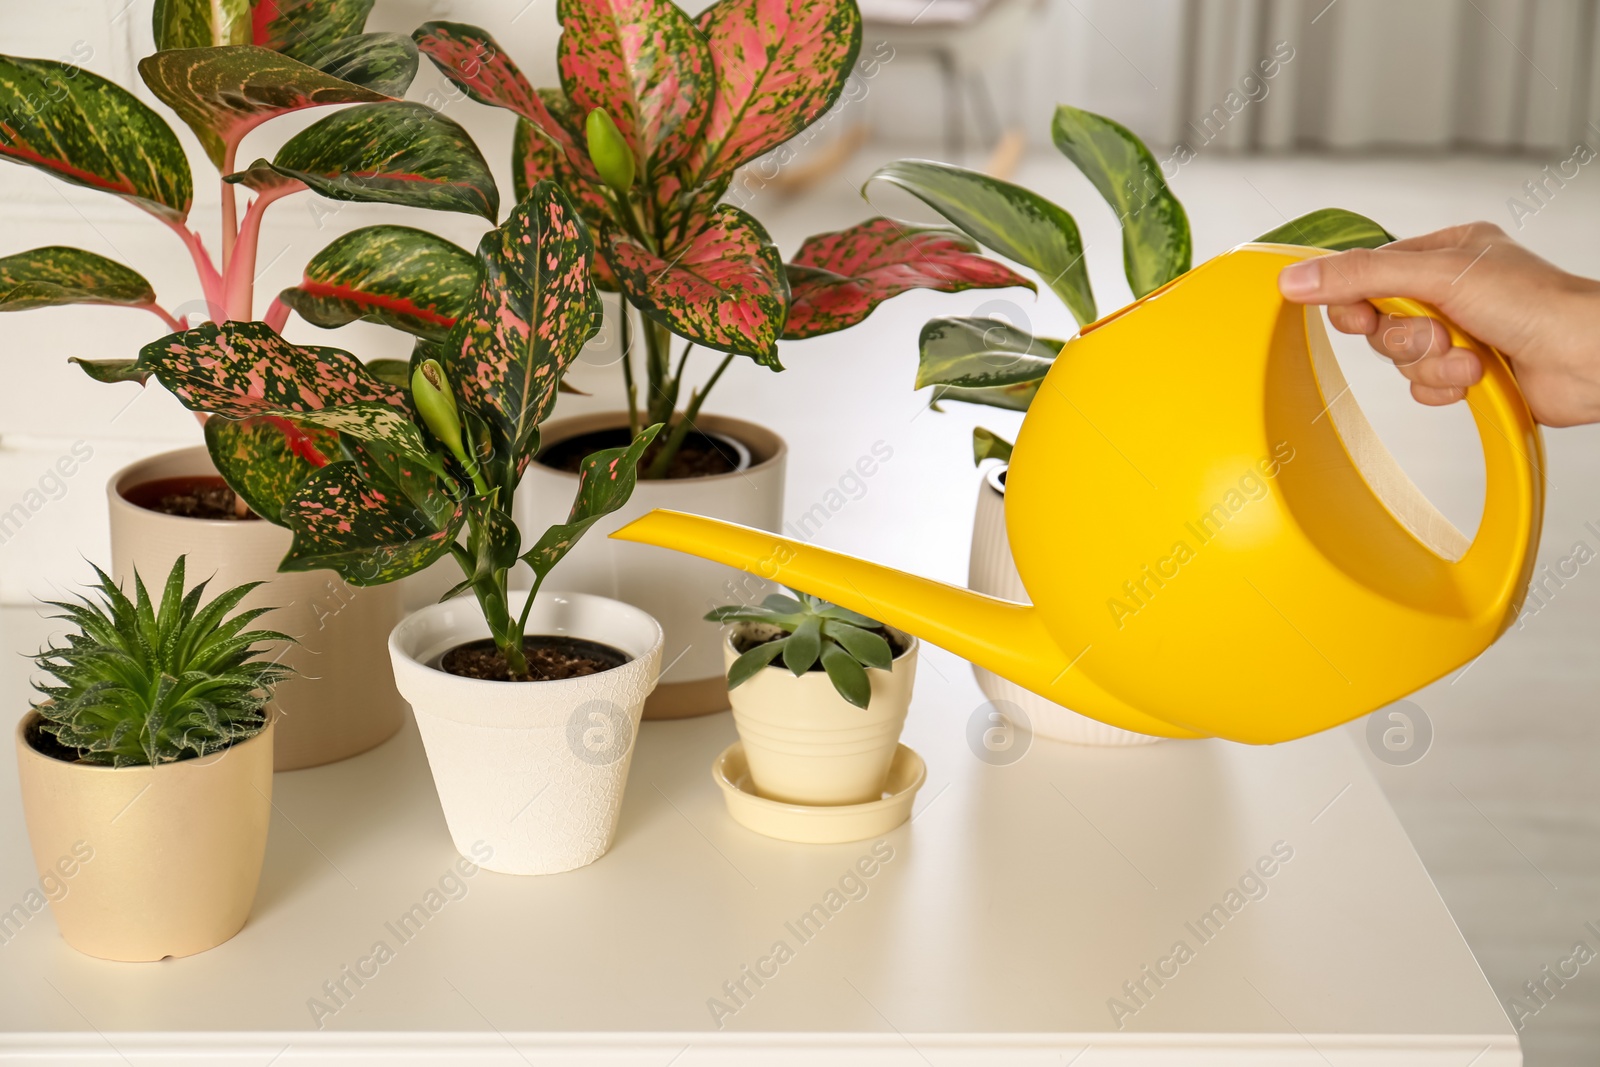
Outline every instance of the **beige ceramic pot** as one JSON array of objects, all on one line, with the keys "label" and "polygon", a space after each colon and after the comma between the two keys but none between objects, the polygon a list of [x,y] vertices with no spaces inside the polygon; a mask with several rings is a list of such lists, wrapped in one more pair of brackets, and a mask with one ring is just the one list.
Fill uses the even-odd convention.
[{"label": "beige ceramic pot", "polygon": [[298,643],[282,650],[281,661],[299,672],[276,687],[272,709],[277,724],[275,769],[289,770],[329,763],[365,752],[397,733],[403,721],[404,704],[393,682],[386,645],[388,634],[403,616],[400,591],[392,585],[363,588],[352,587],[330,570],[278,574],[277,567],[291,545],[290,531],[265,521],[213,521],[165,515],[130,503],[124,493],[151,480],[216,474],[205,448],[197,447],[157,455],[124,468],[108,482],[113,577],[130,589],[135,565],[147,583],[159,584],[179,555],[186,554],[189,581],[210,577],[213,594],[252,580],[267,582],[244,599],[241,608],[269,605],[278,609],[262,617],[260,625],[294,636]]},{"label": "beige ceramic pot", "polygon": [[273,727],[218,754],[150,767],[113,768],[66,762],[38,752],[30,741],[40,717],[30,711],[16,729],[16,748],[25,822],[40,882],[63,887],[49,905],[64,940],[75,949],[102,959],[136,962],[191,955],[219,945],[241,930],[251,909],[263,862],[271,813]]},{"label": "beige ceramic pot", "polygon": [[[1013,727],[1039,737],[1079,744],[1099,746],[1123,746],[1149,744],[1163,739],[1103,724],[1050,701],[976,665],[972,668],[981,691],[1008,718],[1024,718],[1025,722],[1013,722]],[[980,484],[969,563],[969,586],[973,591],[1021,603],[1030,603],[1010,549],[1005,523],[1004,496],[1005,466],[995,466],[986,472]]]},{"label": "beige ceramic pot", "polygon": [[[857,708],[840,697],[824,671],[810,671],[797,677],[781,665],[768,666],[730,693],[733,713],[751,780],[758,796],[795,805],[851,805],[881,800],[910,703],[920,643],[908,634],[892,631],[905,650],[894,660],[892,670],[867,669],[872,693],[868,709]],[[733,638],[752,626],[744,623],[722,641],[726,669],[739,655]]]},{"label": "beige ceramic pot", "polygon": [[[781,526],[787,450],[782,438],[758,424],[716,415],[699,415],[695,425],[706,432],[733,438],[750,451],[749,465],[739,471],[699,478],[639,482],[627,505],[596,523],[562,562],[554,575],[562,588],[619,599],[641,609],[661,622],[666,642],[660,683],[645,704],[644,719],[671,719],[716,712],[729,707],[720,625],[703,620],[708,610],[730,603],[756,603],[777,588],[757,576],[712,562],[666,552],[651,546],[610,540],[608,534],[655,508],[681,510],[775,531]],[[517,522],[531,540],[551,525],[566,521],[576,489],[578,476],[533,463],[524,476],[516,500]],[[540,428],[545,448],[578,435],[627,425],[625,413],[600,413],[550,421]]]}]

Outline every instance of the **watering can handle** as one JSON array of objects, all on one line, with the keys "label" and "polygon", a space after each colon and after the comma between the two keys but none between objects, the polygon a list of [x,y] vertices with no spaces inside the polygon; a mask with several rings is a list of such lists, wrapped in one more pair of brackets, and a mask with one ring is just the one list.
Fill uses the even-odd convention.
[{"label": "watering can handle", "polygon": [[1484,507],[1477,535],[1455,567],[1467,602],[1474,608],[1519,603],[1531,573],[1536,546],[1531,542],[1542,518],[1544,486],[1543,441],[1507,360],[1498,351],[1466,333],[1433,306],[1410,298],[1390,297],[1371,300],[1381,313],[1436,319],[1447,329],[1453,346],[1467,349],[1477,354],[1484,369],[1482,379],[1465,392],[1482,443],[1486,483]]}]

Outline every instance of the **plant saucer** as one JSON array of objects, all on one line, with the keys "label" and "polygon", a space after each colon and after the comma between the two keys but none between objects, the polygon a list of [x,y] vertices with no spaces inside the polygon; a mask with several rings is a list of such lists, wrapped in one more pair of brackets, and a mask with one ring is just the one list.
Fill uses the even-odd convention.
[{"label": "plant saucer", "polygon": [[803,805],[772,800],[758,795],[750,777],[742,743],[736,740],[714,760],[711,770],[713,779],[722,790],[730,815],[741,825],[763,835],[787,841],[812,844],[842,843],[874,837],[896,828],[909,818],[915,795],[926,779],[926,766],[922,758],[908,746],[898,743],[885,785],[884,796],[879,800],[847,805]]}]

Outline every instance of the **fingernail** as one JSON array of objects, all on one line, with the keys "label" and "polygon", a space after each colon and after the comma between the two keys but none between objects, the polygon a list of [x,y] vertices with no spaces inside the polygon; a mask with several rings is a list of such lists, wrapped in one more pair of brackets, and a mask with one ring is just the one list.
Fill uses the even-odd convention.
[{"label": "fingernail", "polygon": [[1479,372],[1478,361],[1472,356],[1463,354],[1450,356],[1443,361],[1442,371],[1445,379],[1451,386],[1466,387],[1476,383]]},{"label": "fingernail", "polygon": [[1313,259],[1291,265],[1280,272],[1278,283],[1280,291],[1284,296],[1292,298],[1310,296],[1317,292],[1321,284],[1322,265],[1319,260]]}]

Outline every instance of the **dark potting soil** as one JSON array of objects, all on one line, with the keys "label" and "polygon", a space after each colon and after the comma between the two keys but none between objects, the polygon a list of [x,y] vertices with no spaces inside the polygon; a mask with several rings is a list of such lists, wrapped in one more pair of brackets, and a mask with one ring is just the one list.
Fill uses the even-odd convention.
[{"label": "dark potting soil", "polygon": [[[678,452],[669,464],[665,475],[667,479],[696,478],[728,473],[739,469],[739,453],[724,442],[702,433],[691,432],[686,435]],[[586,433],[554,443],[539,454],[537,461],[546,467],[571,473],[578,473],[583,459],[591,453],[603,449],[627,446],[632,440],[626,428],[618,427]],[[645,452],[639,466],[640,471],[648,469],[667,437],[664,431]]]},{"label": "dark potting soil", "polygon": [[236,495],[219,476],[191,476],[152,480],[131,487],[123,492],[124,498],[139,507],[169,515],[207,520],[242,521],[256,520],[260,517],[248,509],[242,516],[236,511]]},{"label": "dark potting soil", "polygon": [[[523,647],[533,681],[556,680],[587,676],[622,666],[631,658],[616,648],[598,642],[558,635],[531,635],[525,637]],[[495,681],[511,681],[504,658],[491,639],[481,639],[454,647],[443,655],[440,665],[441,670],[456,676]]]},{"label": "dark potting soil", "polygon": [[[734,649],[741,654],[761,645],[787,637],[789,633],[773,628],[773,632],[764,634],[758,638],[748,634],[741,634],[734,637]],[[885,629],[879,628],[871,631],[885,638],[890,646],[893,659],[899,659],[909,648],[909,644],[905,643],[894,633]],[[809,669],[812,673],[824,670],[819,658]],[[774,663],[782,664],[781,652]]]}]

